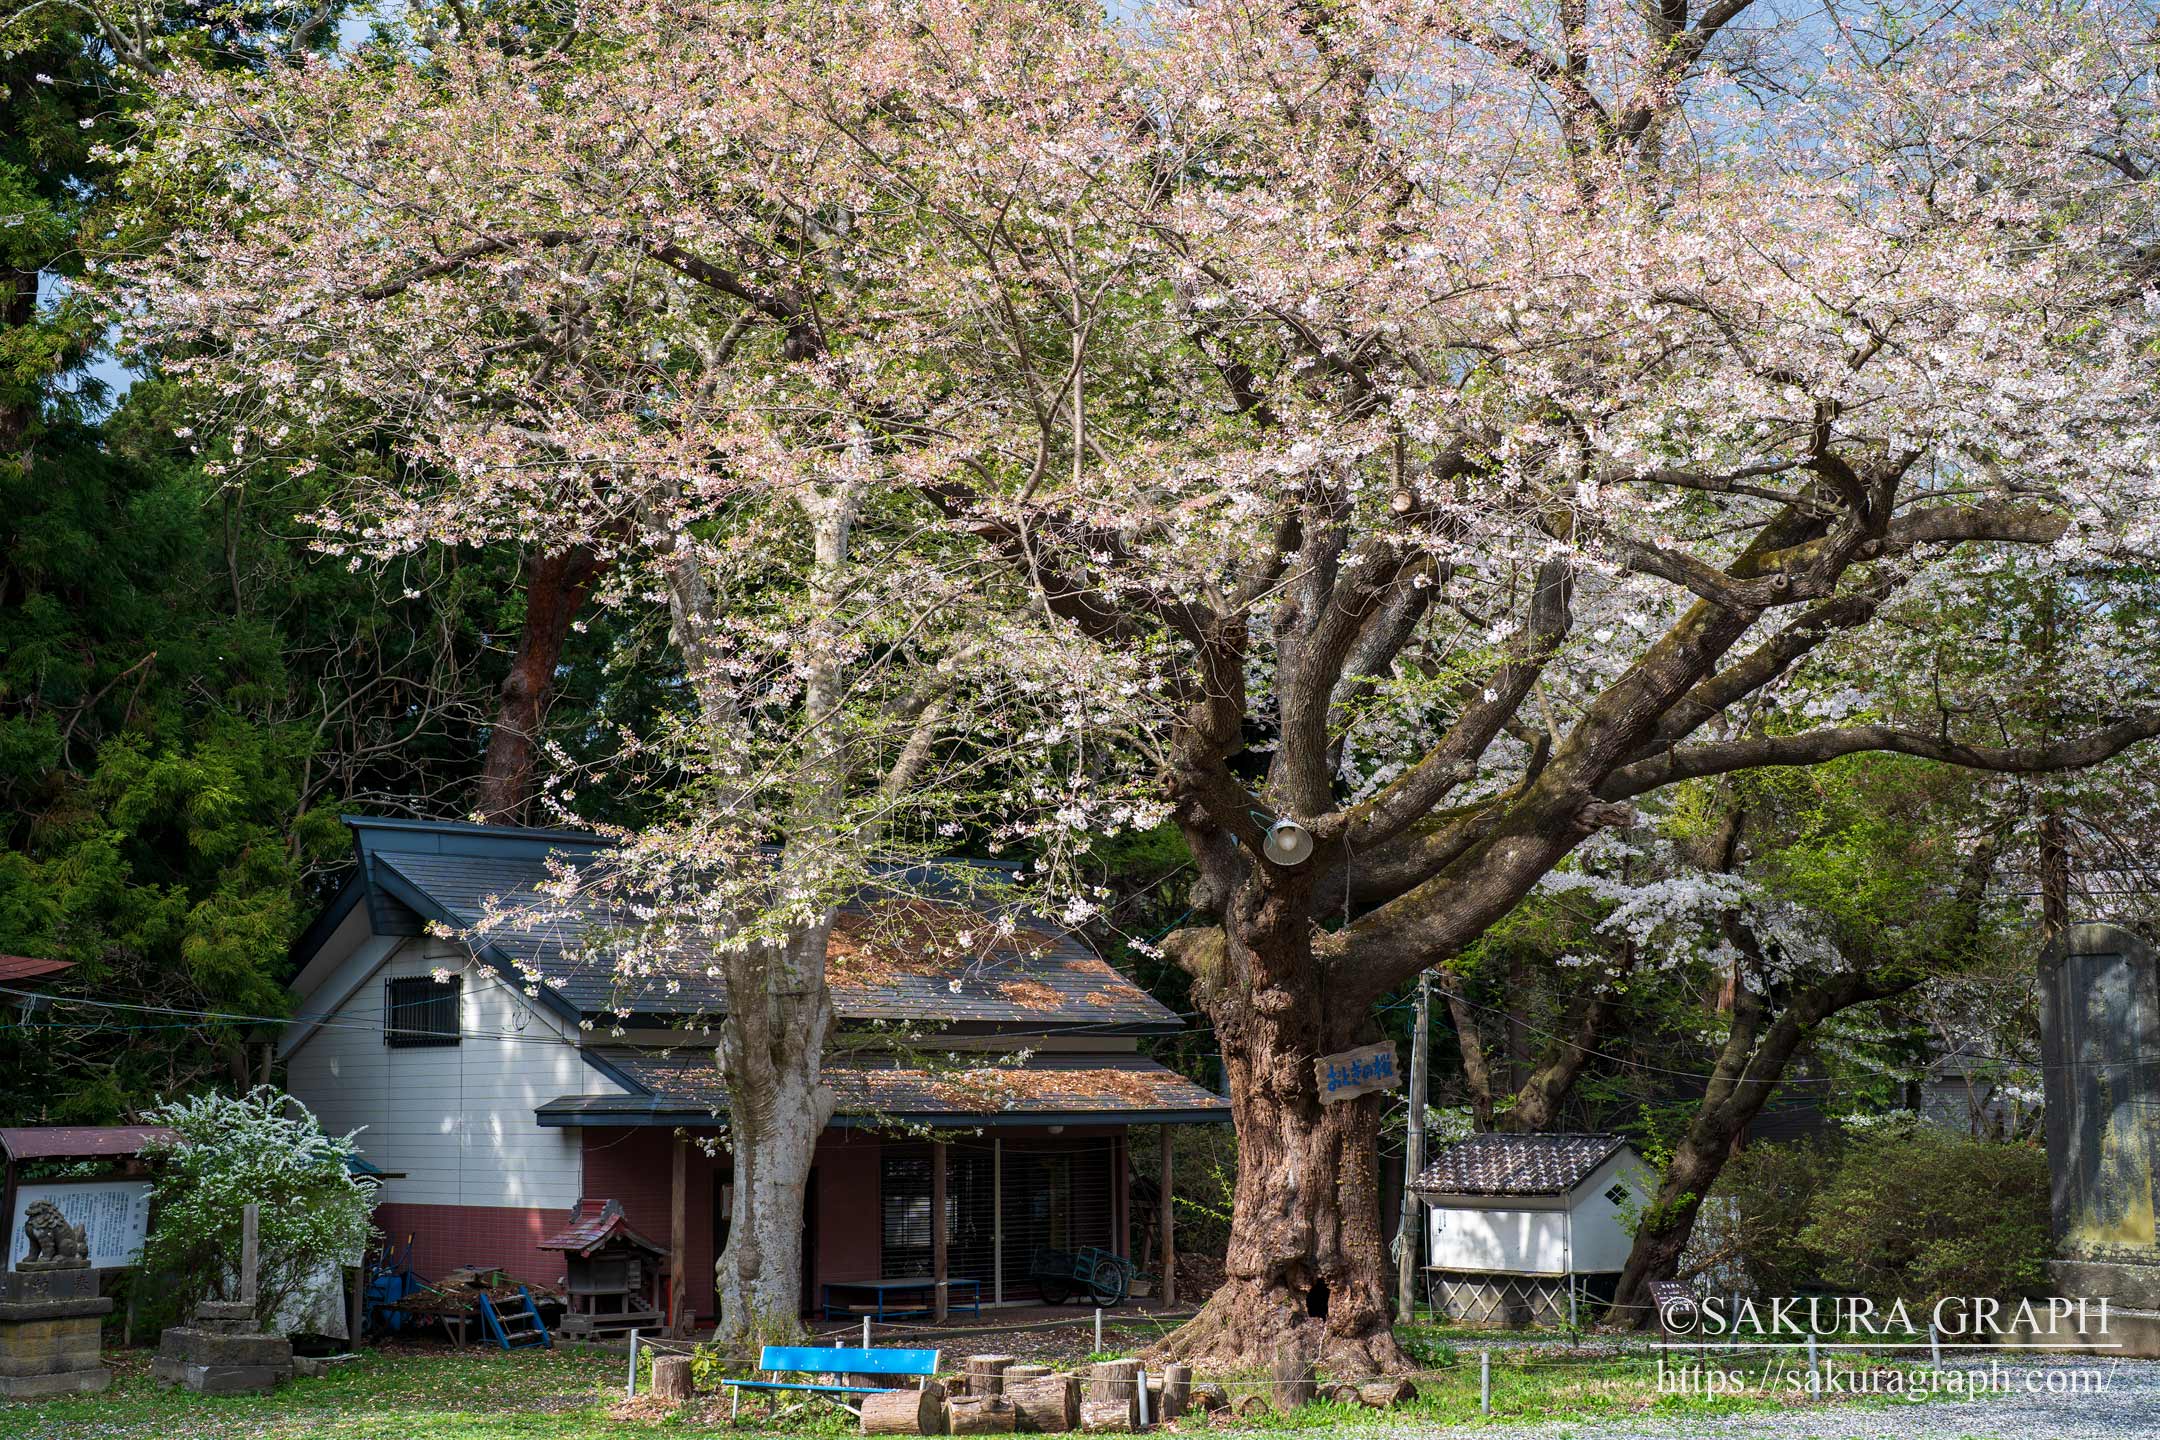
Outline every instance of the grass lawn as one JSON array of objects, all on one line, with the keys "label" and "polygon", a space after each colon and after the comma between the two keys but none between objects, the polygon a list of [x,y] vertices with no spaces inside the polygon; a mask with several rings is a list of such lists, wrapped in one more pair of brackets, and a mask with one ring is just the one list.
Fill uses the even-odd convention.
[{"label": "grass lawn", "polygon": [[[117,1358],[114,1386],[102,1395],[0,1407],[0,1440],[297,1440],[480,1440],[484,1437],[529,1437],[533,1440],[625,1440],[728,1431],[725,1401],[701,1401],[677,1414],[621,1406],[624,1360],[610,1354],[573,1351],[448,1351],[414,1348],[371,1352],[327,1377],[295,1380],[268,1397],[200,1397],[156,1385],[149,1379],[147,1350]],[[1495,1352],[1492,1378],[1493,1422],[1541,1420],[1615,1421],[1648,1413],[1746,1413],[1806,1402],[1781,1390],[1718,1398],[1660,1393],[1656,1359]],[[1422,1368],[1417,1401],[1387,1413],[1326,1401],[1289,1414],[1215,1420],[1216,1427],[1248,1431],[1388,1429],[1394,1431],[1481,1424],[1477,1351],[1421,1335],[1411,1335]],[[786,1434],[852,1434],[853,1421],[831,1406],[819,1404],[784,1422]],[[772,1432],[748,1401],[737,1433]],[[1233,1399],[1251,1393],[1250,1384],[1232,1383]],[[1189,1428],[1208,1428],[1195,1416]]]}]

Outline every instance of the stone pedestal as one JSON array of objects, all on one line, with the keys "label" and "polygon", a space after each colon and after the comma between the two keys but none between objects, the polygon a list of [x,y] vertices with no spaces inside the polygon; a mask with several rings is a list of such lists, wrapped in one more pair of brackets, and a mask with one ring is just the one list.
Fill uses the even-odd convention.
[{"label": "stone pedestal", "polygon": [[[2152,1118],[2160,1112],[2160,969],[2152,952],[2135,934],[2110,924],[2072,926],[2048,949],[2040,968],[2043,1076],[2054,1232],[2059,1258],[2049,1265],[2057,1295],[2083,1303],[2088,1325],[2075,1339],[2119,1354],[2160,1355],[2160,1133]],[[2107,1330],[2099,1332],[2098,1301],[2107,1304]]]},{"label": "stone pedestal", "polygon": [[161,1382],[183,1385],[198,1393],[266,1393],[294,1375],[294,1365],[290,1342],[284,1337],[256,1332],[252,1305],[244,1302],[206,1302],[198,1306],[193,1324],[164,1330],[152,1375]]},{"label": "stone pedestal", "polygon": [[111,1371],[101,1364],[100,1343],[102,1319],[113,1310],[113,1300],[99,1296],[99,1272],[80,1261],[46,1262],[25,1261],[16,1272],[0,1273],[0,1397],[26,1399],[104,1390],[111,1382]]}]

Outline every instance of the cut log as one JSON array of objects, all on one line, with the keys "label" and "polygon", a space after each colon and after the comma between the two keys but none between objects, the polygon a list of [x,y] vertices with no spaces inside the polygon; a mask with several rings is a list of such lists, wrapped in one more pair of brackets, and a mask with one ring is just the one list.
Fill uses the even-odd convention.
[{"label": "cut log", "polygon": [[1080,1412],[1080,1428],[1087,1432],[1131,1433],[1136,1427],[1135,1407],[1129,1401],[1089,1399],[1082,1404]]},{"label": "cut log", "polygon": [[1314,1364],[1301,1354],[1279,1356],[1273,1367],[1272,1397],[1275,1408],[1286,1413],[1311,1402],[1316,1398],[1317,1389]]},{"label": "cut log", "polygon": [[1247,1395],[1235,1404],[1234,1413],[1243,1418],[1255,1418],[1265,1414],[1269,1408],[1269,1401],[1265,1395],[1255,1392]]},{"label": "cut log", "polygon": [[975,1396],[996,1396],[1002,1393],[1004,1373],[1014,1364],[1014,1357],[1007,1355],[978,1355],[967,1358],[964,1371],[968,1382],[968,1394]]},{"label": "cut log", "polygon": [[1061,1433],[1071,1431],[1079,1421],[1079,1386],[1076,1376],[1056,1374],[1015,1380],[1008,1369],[1005,1379],[1004,1397],[1015,1409],[1022,1430],[1046,1433]]},{"label": "cut log", "polygon": [[1329,1384],[1321,1388],[1321,1394],[1329,1401],[1348,1404],[1357,1403],[1359,1398],[1358,1385],[1346,1382],[1338,1382]]},{"label": "cut log", "polygon": [[1004,1378],[1008,1381],[1023,1379],[1040,1379],[1053,1373],[1053,1367],[1046,1364],[1015,1362],[1004,1371]]},{"label": "cut log", "polygon": [[664,1400],[681,1401],[690,1398],[693,1388],[691,1364],[689,1357],[664,1355],[653,1357],[651,1372],[651,1393]]},{"label": "cut log", "polygon": [[651,1384],[652,1393],[663,1400],[684,1401],[691,1397],[693,1388],[691,1361],[688,1356],[658,1356],[652,1361]]},{"label": "cut log", "polygon": [[864,1396],[861,1411],[861,1434],[936,1435],[943,1433],[945,1403],[943,1388],[931,1382],[919,1390],[894,1390]]},{"label": "cut log", "polygon": [[[1101,1362],[1092,1367],[1087,1384],[1086,1402],[1097,1405],[1115,1403],[1124,1405],[1128,1413],[1124,1429],[1137,1429],[1139,1416],[1139,1384],[1140,1362],[1136,1359],[1121,1359]],[[1083,1426],[1085,1418],[1083,1406]]]},{"label": "cut log", "polygon": [[1193,1382],[1190,1394],[1191,1407],[1207,1411],[1222,1411],[1230,1408],[1226,1388],[1215,1382]]},{"label": "cut log", "polygon": [[1192,1405],[1192,1366],[1178,1361],[1165,1365],[1162,1375],[1161,1402],[1160,1413],[1163,1420],[1175,1419]]},{"label": "cut log", "polygon": [[1369,1381],[1356,1388],[1356,1398],[1365,1405],[1375,1408],[1388,1408],[1415,1400],[1417,1393],[1417,1387],[1407,1379]]},{"label": "cut log", "polygon": [[961,1399],[948,1399],[946,1411],[947,1433],[954,1435],[1011,1433],[1018,1429],[1018,1411],[1000,1396],[972,1396]]}]

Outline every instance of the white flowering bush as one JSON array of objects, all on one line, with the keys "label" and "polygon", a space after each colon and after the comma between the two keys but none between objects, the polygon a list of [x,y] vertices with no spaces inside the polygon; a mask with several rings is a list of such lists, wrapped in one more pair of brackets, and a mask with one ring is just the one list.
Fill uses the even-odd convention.
[{"label": "white flowering bush", "polygon": [[268,1321],[324,1267],[354,1263],[370,1235],[375,1185],[352,1174],[346,1162],[358,1152],[353,1135],[330,1136],[307,1108],[272,1086],[260,1086],[239,1097],[212,1093],[169,1103],[148,1112],[149,1122],[174,1129],[176,1137],[145,1152],[159,1161],[143,1273],[165,1277],[170,1297],[188,1311],[200,1299],[239,1299],[243,1206],[259,1205],[257,1320]]}]

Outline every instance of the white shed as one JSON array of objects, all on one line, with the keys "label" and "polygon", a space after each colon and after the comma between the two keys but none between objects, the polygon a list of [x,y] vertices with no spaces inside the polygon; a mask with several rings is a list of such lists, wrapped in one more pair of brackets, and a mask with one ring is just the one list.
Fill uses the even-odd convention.
[{"label": "white shed", "polygon": [[1435,1309],[1460,1320],[1517,1323],[1564,1321],[1570,1315],[1570,1299],[1608,1300],[1631,1247],[1633,1221],[1651,1195],[1655,1172],[1621,1136],[1602,1134],[1482,1134],[1448,1147],[1419,1175],[1415,1189],[1428,1210],[1428,1274]]}]

